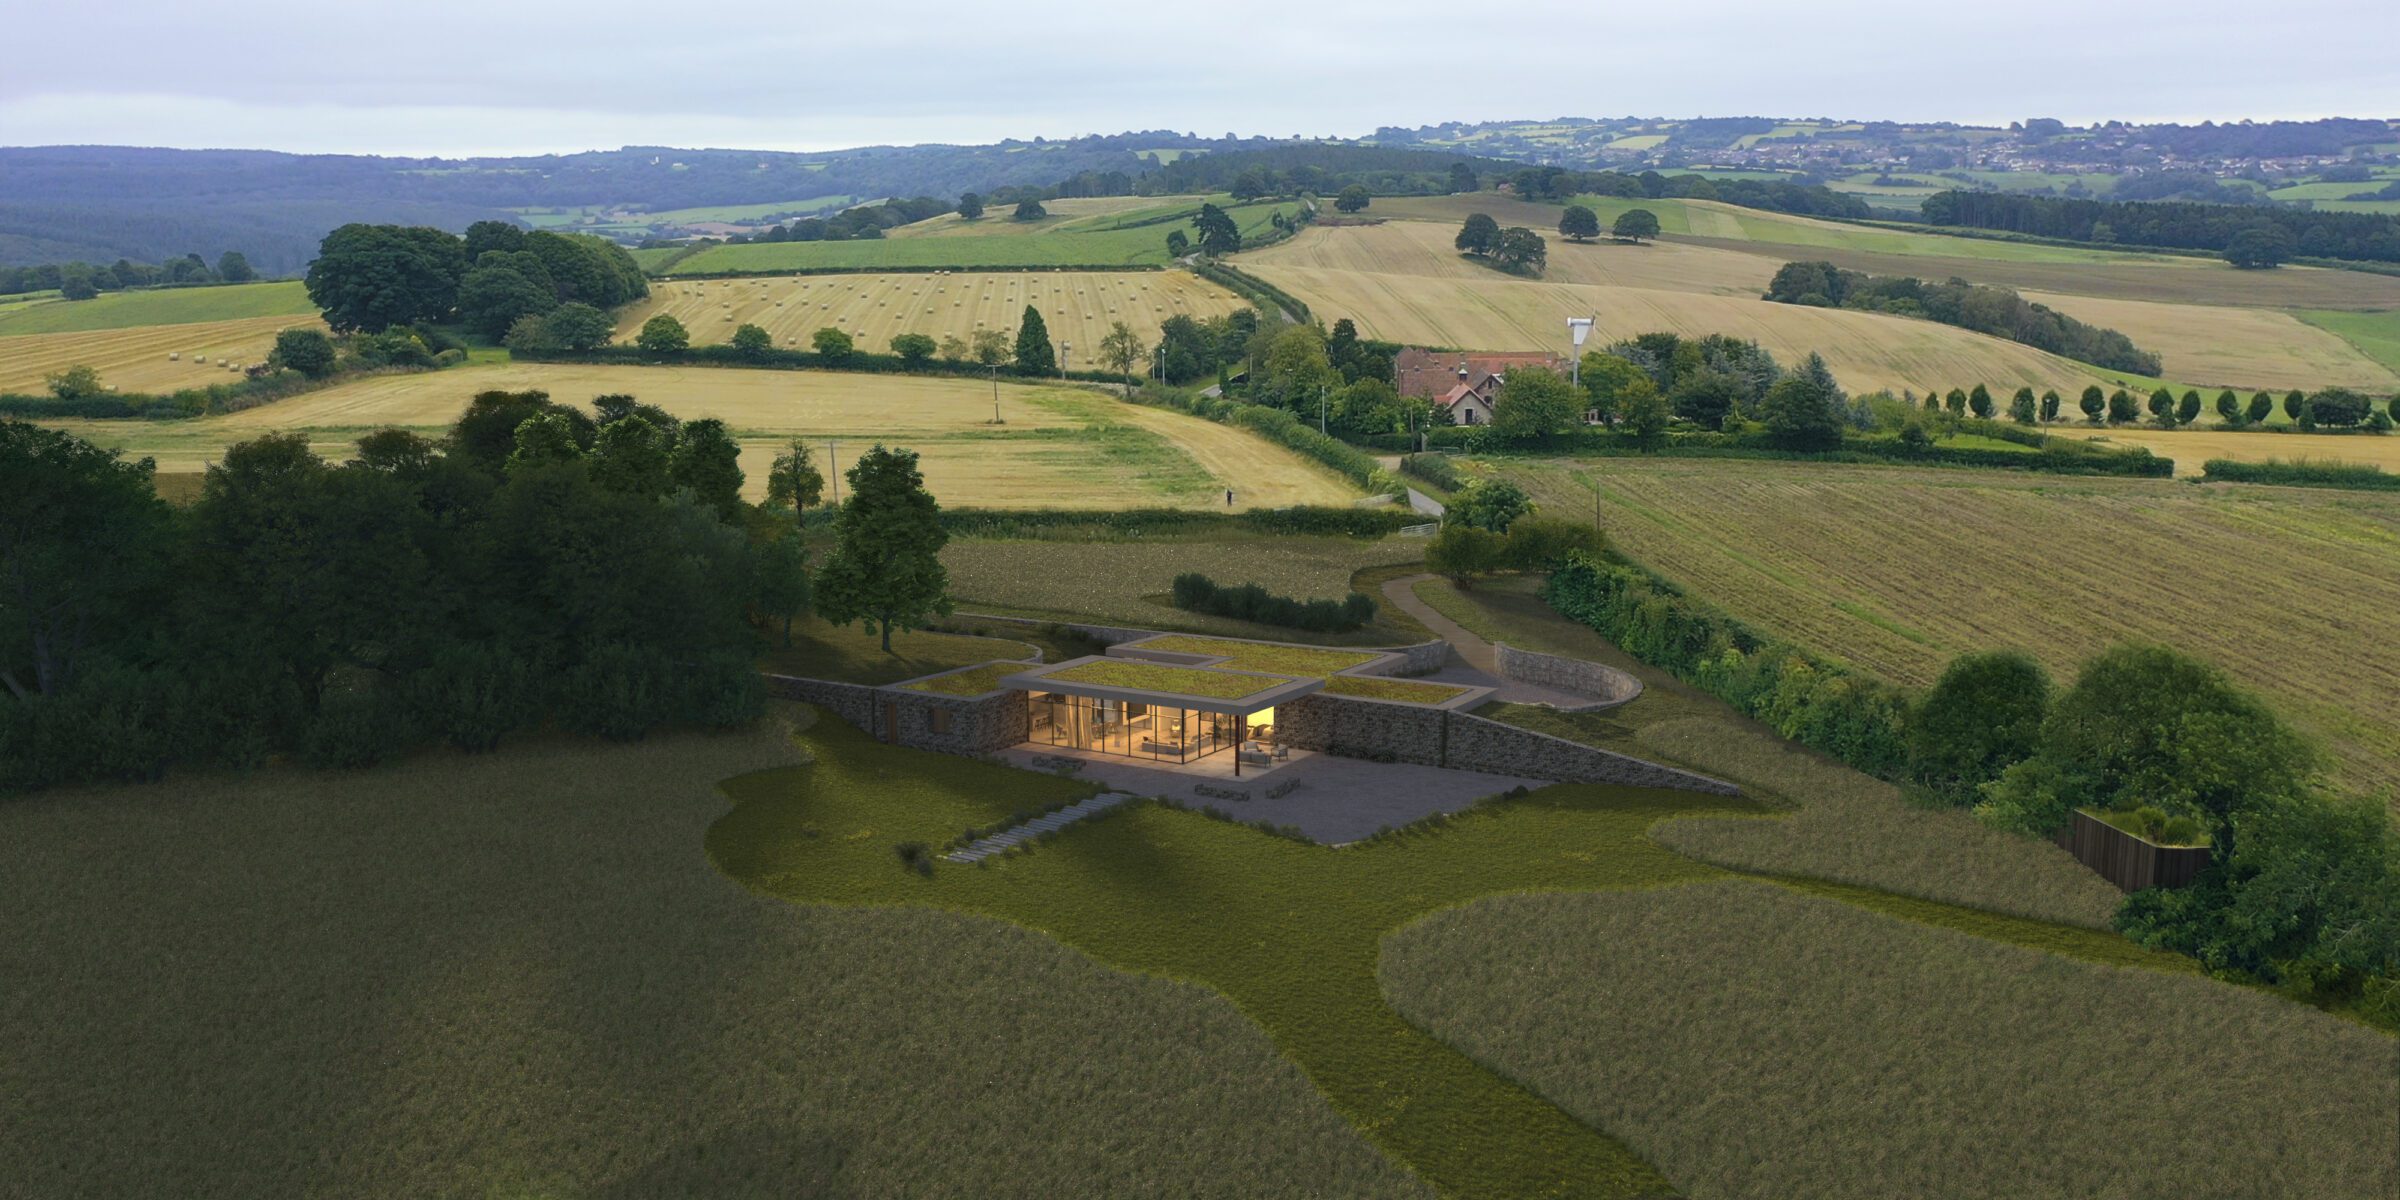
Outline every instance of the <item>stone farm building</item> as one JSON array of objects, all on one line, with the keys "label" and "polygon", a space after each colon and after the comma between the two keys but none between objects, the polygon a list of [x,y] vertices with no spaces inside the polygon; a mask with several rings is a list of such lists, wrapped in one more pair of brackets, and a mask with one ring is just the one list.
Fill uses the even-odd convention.
[{"label": "stone farm building", "polygon": [[1496,398],[1508,370],[1536,366],[1565,375],[1569,366],[1563,358],[1550,352],[1468,352],[1431,350],[1412,347],[1400,350],[1395,358],[1395,386],[1400,396],[1428,399],[1448,415],[1449,423],[1462,426],[1490,424]]}]

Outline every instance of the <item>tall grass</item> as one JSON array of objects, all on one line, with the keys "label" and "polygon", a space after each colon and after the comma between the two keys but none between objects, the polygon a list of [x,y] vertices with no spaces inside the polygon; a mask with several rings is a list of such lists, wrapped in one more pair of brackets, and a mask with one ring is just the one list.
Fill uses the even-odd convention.
[{"label": "tall grass", "polygon": [[[1428,1193],[1366,1144],[1246,1018],[1205,989],[1112,971],[1038,934],[980,917],[916,909],[800,908],[749,894],[710,868],[701,842],[726,805],[713,780],[800,761],[788,738],[767,731],[611,745],[556,740],[474,758],[442,754],[355,776],[285,771],[37,797],[0,806],[0,1195],[35,1197],[534,1196],[1425,1197]],[[897,884],[928,886],[893,857],[903,831],[886,827],[859,841]],[[1063,795],[1061,781],[1024,774],[1028,795]],[[877,821],[821,829],[826,842],[851,838]]]},{"label": "tall grass", "polygon": [[2388,1197],[2400,1164],[2400,1044],[2356,1024],[2202,978],[2088,964],[1905,922],[1758,883],[1714,883],[1636,893],[1500,897],[1436,914],[1386,940],[1380,976],[1387,995],[1411,1020],[1634,1146],[1693,1198],[1938,1196],[1953,1200],[2080,1196]]}]

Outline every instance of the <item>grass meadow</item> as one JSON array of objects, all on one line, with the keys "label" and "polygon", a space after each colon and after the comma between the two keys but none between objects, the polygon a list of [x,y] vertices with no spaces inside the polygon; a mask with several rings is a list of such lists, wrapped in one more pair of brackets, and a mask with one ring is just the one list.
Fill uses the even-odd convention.
[{"label": "grass meadow", "polygon": [[1414,1023],[1629,1144],[1695,1200],[1937,1196],[1967,1200],[2052,1196],[2386,1197],[2400,1167],[2400,1043],[2356,1024],[2202,978],[2083,962],[1922,925],[1758,883],[1714,883],[1637,892],[1507,896],[1437,913],[1387,939],[1380,972],[1385,994]]},{"label": "grass meadow", "polygon": [[2016,646],[2037,655],[2063,680],[2088,656],[2123,640],[2171,644],[2216,662],[2328,747],[2337,778],[2351,787],[2389,796],[2400,783],[2400,729],[2385,700],[2400,667],[2400,496],[2301,489],[2197,486],[2175,481],[2044,477],[2003,472],[1692,459],[1515,460],[1500,468],[1555,511],[1588,513],[1597,484],[1608,537],[1632,557],[1752,625],[1907,687],[1928,687],[1951,658],[1966,650]]},{"label": "grass meadow", "polygon": [[1113,321],[1134,327],[1147,345],[1155,343],[1161,322],[1177,314],[1205,320],[1246,306],[1231,293],[1184,271],[1068,272],[845,274],[653,282],[650,297],[619,310],[617,338],[629,342],[649,318],[664,312],[689,328],[694,344],[727,343],[740,324],[759,324],[784,348],[808,349],[815,330],[831,327],[852,334],[861,348],[884,354],[895,335],[911,333],[964,339],[983,327],[1014,332],[1028,304],[1040,310],[1052,341],[1071,343],[1067,367],[1084,370],[1102,368],[1097,352]]},{"label": "grass meadow", "polygon": [[1515,577],[1492,580],[1466,591],[1438,578],[1415,585],[1420,599],[1476,634],[1526,649],[1606,663],[1637,675],[1646,690],[1633,704],[1600,713],[1568,713],[1533,705],[1488,704],[1481,715],[1618,752],[1685,767],[1734,782],[1782,814],[1772,821],[1668,820],[1650,830],[1651,838],[1680,853],[1732,869],[1782,877],[1801,877],[2086,929],[2104,929],[2122,896],[2063,852],[2049,845],[1995,831],[1962,812],[1930,811],[1909,805],[1895,787],[1790,743],[1719,701],[1625,654],[1595,633],[1556,614],[1539,597],[1536,579]]},{"label": "grass meadow", "polygon": [[149,326],[218,322],[261,317],[315,316],[317,312],[302,283],[295,280],[215,286],[132,290],[106,293],[87,301],[57,301],[0,308],[0,337],[28,334],[89,332]]},{"label": "grass meadow", "polygon": [[[0,807],[0,978],[0,1175],[14,1195],[651,1197],[808,1195],[1426,1198],[1430,1193],[1377,1153],[1238,1009],[1204,988],[1111,970],[1036,932],[980,917],[919,907],[794,906],[752,895],[711,868],[702,843],[727,806],[714,781],[766,769],[770,780],[809,776],[791,740],[770,726],[746,733],[662,737],[631,746],[535,738],[482,757],[437,753],[361,774],[286,771],[19,798]],[[952,760],[981,770],[979,801],[1003,807],[1058,802],[1084,786]],[[890,843],[904,832],[877,810],[866,832],[847,824],[826,835],[905,887],[937,886],[900,870]],[[880,811],[884,784],[855,795]]]},{"label": "grass meadow", "polygon": [[1092,387],[1001,382],[995,391],[1002,424],[994,426],[995,385],[964,378],[716,368],[519,363],[368,377],[230,414],[170,422],[48,420],[98,443],[157,458],[162,475],[198,472],[230,445],[268,432],[303,431],[323,456],[346,457],[361,434],[392,425],[436,435],[461,413],[471,395],[489,389],[542,389],[563,401],[583,402],[603,393],[632,393],[682,418],[723,418],[740,443],[749,499],[764,498],[767,467],[794,435],[806,437],[822,471],[830,461],[843,470],[875,442],[918,450],[930,490],[946,505],[1106,508],[1165,505],[1223,510],[1228,487],[1241,508],[1351,502],[1359,490],[1333,472],[1238,429],[1157,408],[1125,404]]}]

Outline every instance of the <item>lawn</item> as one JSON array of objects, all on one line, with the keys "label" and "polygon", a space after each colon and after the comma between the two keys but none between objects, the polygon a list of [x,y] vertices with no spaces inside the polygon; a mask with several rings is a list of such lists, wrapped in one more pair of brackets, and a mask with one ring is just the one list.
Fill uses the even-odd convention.
[{"label": "lawn", "polygon": [[1465,694],[1468,689],[1458,686],[1373,676],[1335,675],[1327,678],[1323,691],[1330,694],[1430,705],[1437,705]]},{"label": "lawn", "polygon": [[1291,675],[1329,677],[1335,673],[1374,660],[1374,653],[1314,648],[1300,645],[1264,645],[1253,641],[1183,635],[1158,638],[1144,643],[1141,648],[1181,653],[1222,656],[1230,661],[1219,665],[1231,668]]},{"label": "lawn", "polygon": [[740,325],[757,324],[781,347],[807,350],[817,329],[832,328],[851,333],[861,348],[884,354],[898,333],[964,338],[985,327],[1014,333],[1029,305],[1041,311],[1052,344],[1068,343],[1066,367],[1083,370],[1099,368],[1098,347],[1114,322],[1124,321],[1152,345],[1164,320],[1177,315],[1204,320],[1246,307],[1246,301],[1183,270],[1134,272],[1043,272],[851,274],[653,282],[650,297],[618,311],[617,338],[630,342],[649,318],[665,313],[684,323],[697,345],[727,343]]},{"label": "lawn", "polygon": [[995,662],[907,684],[908,689],[936,694],[961,697],[978,697],[1000,689],[1005,678],[1030,668],[1030,664],[1019,662]]},{"label": "lawn", "polygon": [[[943,236],[906,236],[835,241],[764,243],[714,246],[673,265],[674,276],[729,275],[820,268],[846,269],[955,267],[964,269],[1022,267],[1163,265],[1169,261],[1165,241],[1166,232],[1189,225],[1170,221],[1137,225],[1097,218],[1059,219],[1029,236],[1021,232],[961,233]],[[1248,239],[1270,232],[1275,212],[1290,216],[1300,211],[1297,201],[1253,203],[1228,209]],[[983,218],[983,223],[1008,222],[1008,214],[997,211]]]},{"label": "lawn", "polygon": [[1161,692],[1223,700],[1237,700],[1285,684],[1284,680],[1268,676],[1113,659],[1090,662],[1045,674],[1043,678],[1064,682]]},{"label": "lawn", "polygon": [[[2121,640],[2147,640],[2176,646],[2217,663],[2326,745],[2341,783],[2386,794],[2400,783],[2400,728],[2385,701],[2400,667],[2400,496],[2255,487],[2199,487],[2171,481],[2041,477],[2011,472],[1738,461],[1614,459],[1601,464],[1512,459],[1503,469],[1554,511],[1589,512],[1597,479],[1610,540],[1633,558],[1755,626],[1907,687],[1928,687],[1952,657],[1969,650],[2014,646],[2032,652],[2064,679],[2087,657]],[[2246,437],[2283,446],[2288,435],[2185,433],[2178,438]]]},{"label": "lawn", "polygon": [[[1376,540],[1324,537],[1272,537],[1244,535],[1199,540],[1063,541],[1004,539],[954,539],[941,554],[961,610],[1054,620],[1099,622],[1146,629],[1186,631],[1279,641],[1294,635],[1292,630],[1181,610],[1172,606],[1170,588],[1175,575],[1199,570],[1222,582],[1257,582],[1275,594],[1311,597],[1340,597],[1349,591],[1358,572],[1422,561],[1425,540],[1395,537]],[[1388,610],[1366,628],[1346,634],[1310,635],[1312,640],[1347,645],[1398,645],[1424,641],[1427,633]]]},{"label": "lawn", "polygon": [[[196,472],[234,443],[270,432],[303,431],[322,455],[346,457],[360,434],[391,425],[438,435],[481,390],[541,389],[564,401],[584,401],[605,393],[632,393],[685,419],[713,417],[726,421],[741,447],[749,499],[764,498],[767,468],[794,436],[806,437],[819,467],[849,468],[860,451],[879,443],[917,450],[931,491],[947,505],[1110,508],[1172,506],[1221,510],[1229,488],[1242,508],[1353,501],[1359,490],[1329,471],[1239,429],[1152,407],[1127,405],[1091,387],[903,375],[717,368],[516,363],[362,378],[279,402],[224,415],[174,422],[54,421],[94,441],[158,459],[162,472]],[[996,399],[1003,425],[991,424]]]},{"label": "lawn", "polygon": [[[890,684],[952,669],[999,660],[1024,660],[1034,657],[1034,647],[1002,636],[988,637],[920,630],[895,632],[892,653],[883,652],[879,635],[866,632],[861,624],[836,626],[812,616],[794,623],[792,646],[782,646],[780,627],[769,630],[770,647],[760,658],[760,669],[782,674],[864,684]],[[1009,670],[1023,669],[1026,664],[1018,661]]]},{"label": "lawn", "polygon": [[[976,868],[938,867],[929,880],[903,869],[890,850],[900,840],[937,844],[1005,815],[1022,801],[992,793],[1007,769],[882,745],[828,720],[804,736],[816,766],[749,776],[727,785],[738,806],[710,831],[709,850],[721,868],[765,892],[808,905],[922,906],[991,915],[1042,930],[1114,967],[1208,985],[1230,997],[1367,1137],[1449,1197],[1631,1197],[1666,1193],[1670,1182],[1621,1144],[1425,1034],[1386,1005],[1376,975],[1383,938],[1424,916],[1485,896],[1530,892],[1613,892],[1729,877],[1658,846],[1644,832],[1663,817],[1716,823],[1762,810],[1746,799],[1582,785],[1548,787],[1434,825],[1338,850],[1288,840],[1194,813],[1138,804],[1068,829],[1033,852]],[[2215,982],[2188,980],[2188,961],[2142,951],[2116,936],[1815,883],[1797,889],[2063,956],[2030,959],[2067,994],[2055,1012],[2094,1012],[2143,987],[2188,989],[2194,1010],[2246,1012],[2281,1005],[2282,1023],[2312,1029],[2335,1020]],[[2148,967],[2107,988],[2102,973],[2073,971],[2071,958]],[[1775,1025],[1776,1005],[1752,1010],[1780,1038],[1807,1038],[1808,1024]],[[1778,953],[1764,947],[1739,965],[1771,977]],[[1803,1136],[1813,1125],[1785,1113],[1780,1119]],[[2313,1063],[2301,1047],[2287,1061]]]},{"label": "lawn", "polygon": [[2390,1038],[2337,1018],[2201,978],[2074,961],[1754,883],[1713,883],[1635,893],[1496,897],[1433,915],[1387,939],[1380,971],[1386,996],[1408,1019],[1632,1146],[1693,1199],[1937,1196],[1965,1200],[2079,1196],[2230,1196],[2387,1197],[2400,1172],[2400,1079]]},{"label": "lawn", "polygon": [[[710,867],[703,841],[727,806],[714,781],[770,768],[769,782],[810,776],[789,739],[768,726],[745,734],[661,736],[633,746],[537,737],[480,757],[437,752],[371,772],[331,775],[287,769],[13,799],[0,807],[0,979],[0,1173],[11,1196],[856,1196],[1429,1197],[1352,1129],[1245,1014],[1205,988],[1111,970],[1037,932],[978,917],[913,908],[798,907],[748,894]],[[977,806],[1038,808],[1089,790],[1069,781],[943,758],[851,793],[871,820],[826,822],[826,837],[906,883],[890,849],[899,821],[973,772]]]}]

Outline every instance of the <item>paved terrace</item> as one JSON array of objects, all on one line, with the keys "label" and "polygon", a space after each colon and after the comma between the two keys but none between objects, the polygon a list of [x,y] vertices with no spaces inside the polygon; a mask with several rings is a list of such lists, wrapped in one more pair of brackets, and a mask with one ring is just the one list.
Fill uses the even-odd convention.
[{"label": "paved terrace", "polygon": [[[999,757],[1013,765],[1039,771],[1035,759],[1078,759],[1086,764],[1077,774],[1115,792],[1167,799],[1191,807],[1214,807],[1243,822],[1295,827],[1315,842],[1337,845],[1363,839],[1386,827],[1398,827],[1438,814],[1465,810],[1481,800],[1523,786],[1530,789],[1548,786],[1547,781],[1419,765],[1382,763],[1296,749],[1274,766],[1245,765],[1240,779],[1233,779],[1231,751],[1183,764],[1160,764],[1056,747],[1026,745],[1003,751]],[[1207,796],[1196,790],[1202,787],[1248,793],[1246,801]],[[1296,785],[1275,798],[1266,794],[1287,784]]]}]

